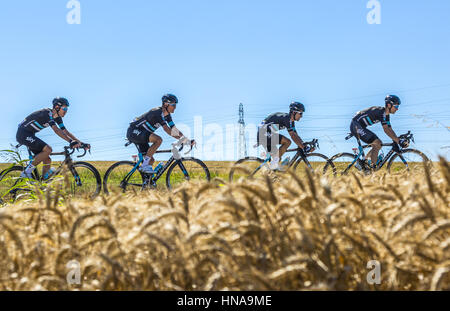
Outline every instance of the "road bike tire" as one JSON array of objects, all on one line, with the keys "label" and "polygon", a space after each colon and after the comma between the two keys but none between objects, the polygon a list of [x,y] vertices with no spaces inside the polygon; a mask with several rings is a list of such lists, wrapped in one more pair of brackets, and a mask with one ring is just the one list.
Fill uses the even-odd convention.
[{"label": "road bike tire", "polygon": [[102,181],[101,176],[97,169],[93,165],[89,163],[80,161],[73,163],[73,168],[78,176],[79,180],[71,169],[72,176],[73,174],[74,181],[71,185],[72,194],[81,195],[85,195],[92,199],[99,195],[101,191],[102,187]]},{"label": "road bike tire", "polygon": [[[208,168],[205,163],[198,159],[190,157],[187,158],[181,158],[180,160],[176,160],[169,168],[166,175],[166,185],[168,189],[172,189],[178,185],[186,181],[203,181],[210,182],[210,173]],[[184,167],[185,171],[181,168]]]},{"label": "road bike tire", "polygon": [[24,179],[19,176],[24,171],[24,167],[20,166],[13,166],[4,170],[0,174],[0,199],[2,204],[14,202],[20,194],[26,193],[30,193],[32,191],[26,187],[21,187],[13,188]]},{"label": "road bike tire", "polygon": [[[232,182],[242,177],[247,178],[252,178],[259,171],[255,172],[254,170],[261,165],[264,161],[263,159],[255,157],[246,157],[242,159],[241,159],[234,163],[230,170],[229,177],[229,182]],[[261,169],[258,170],[261,171]]]},{"label": "road bike tire", "polygon": [[[344,153],[339,153],[335,155],[330,158],[330,162],[334,165],[335,171],[336,172],[335,176],[339,176],[348,175],[348,173],[361,171],[363,171],[358,169],[355,165],[356,165],[356,163],[351,166],[348,166],[358,157],[354,154],[350,153]],[[332,169],[331,163],[327,163],[324,168],[325,173]]]},{"label": "road bike tire", "polygon": [[[322,154],[318,153],[310,153],[305,155],[308,161],[312,167],[314,171],[323,175],[331,174],[332,176],[336,176],[337,172],[336,173],[336,168],[333,162],[326,156]],[[298,174],[305,174],[305,168],[308,167],[301,157],[298,159],[294,166],[294,171]],[[320,159],[325,160],[320,162]]]},{"label": "road bike tire", "polygon": [[144,177],[142,173],[137,169],[130,177],[128,181],[124,181],[127,174],[136,166],[136,162],[126,161],[121,161],[116,163],[109,167],[104,176],[103,181],[103,190],[105,194],[115,193],[120,192],[124,193],[125,192],[132,189],[140,191],[143,189]]},{"label": "road bike tire", "polygon": [[[424,174],[426,164],[430,169],[432,163],[426,155],[422,152],[418,150],[414,149],[404,149],[399,153],[395,153],[388,162],[387,169],[389,173],[402,173],[406,171],[415,173]],[[402,161],[395,161],[399,159]]]}]

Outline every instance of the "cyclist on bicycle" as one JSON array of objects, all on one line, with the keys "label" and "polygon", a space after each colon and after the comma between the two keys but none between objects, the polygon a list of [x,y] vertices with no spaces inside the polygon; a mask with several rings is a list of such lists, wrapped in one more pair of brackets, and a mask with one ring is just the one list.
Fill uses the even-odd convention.
[{"label": "cyclist on bicycle", "polygon": [[[141,116],[136,118],[131,122],[127,132],[127,139],[136,145],[140,153],[145,154],[144,160],[139,170],[144,173],[150,174],[154,174],[155,172],[152,167],[155,160],[153,156],[162,143],[162,138],[154,133],[159,127],[163,127],[164,131],[169,135],[177,139],[182,139],[183,143],[192,145],[196,144],[194,140],[190,141],[176,128],[171,116],[171,114],[175,111],[178,101],[177,97],[172,94],[167,94],[162,97],[162,106],[160,107],[154,108]],[[152,146],[148,146],[150,142]]]},{"label": "cyclist on bicycle", "polygon": [[399,139],[391,127],[390,118],[390,114],[395,114],[398,110],[401,103],[400,98],[395,95],[388,95],[385,99],[385,107],[378,106],[380,107],[375,106],[362,111],[357,112],[357,113],[352,120],[350,127],[351,134],[356,137],[358,137],[364,142],[371,145],[372,149],[366,154],[366,160],[371,160],[372,168],[376,167],[377,164],[378,154],[382,146],[382,142],[375,133],[374,133],[366,128],[381,121],[384,131],[395,143],[400,145],[402,148],[407,147],[407,141]]},{"label": "cyclist on bicycle", "polygon": [[[19,124],[16,139],[19,144],[27,146],[35,156],[32,162],[30,162],[21,175],[21,177],[32,178],[32,173],[36,166],[42,162],[44,163],[42,174],[43,178],[47,179],[51,164],[50,154],[52,153],[52,148],[42,140],[34,135],[43,129],[50,126],[58,136],[70,143],[70,148],[78,148],[83,143],[67,130],[64,125],[62,119],[67,113],[69,105],[69,102],[66,98],[58,97],[52,100],[53,108],[47,108],[34,112],[27,117]],[[86,150],[91,147],[86,143]]]},{"label": "cyclist on bicycle", "polygon": [[[257,139],[257,146],[262,145],[267,152],[271,154],[272,158],[270,165],[271,170],[279,170],[279,161],[291,144],[291,140],[284,136],[279,134],[279,130],[287,129],[293,141],[302,149],[307,153],[313,151],[309,146],[305,147],[295,128],[295,122],[300,120],[303,115],[305,108],[303,104],[298,102],[292,102],[289,107],[290,109],[289,113],[273,113],[263,120],[261,124],[258,128]],[[278,150],[277,145],[282,145]],[[282,164],[283,165],[287,164],[285,160]]]}]

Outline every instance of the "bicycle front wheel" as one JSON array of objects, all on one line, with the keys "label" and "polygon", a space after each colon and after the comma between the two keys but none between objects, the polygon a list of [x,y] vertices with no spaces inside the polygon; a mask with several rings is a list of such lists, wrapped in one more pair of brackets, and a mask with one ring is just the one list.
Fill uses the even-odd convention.
[{"label": "bicycle front wheel", "polygon": [[114,164],[107,170],[104,176],[103,183],[103,189],[106,194],[115,193],[123,193],[127,191],[139,191],[143,189],[144,178],[142,174],[136,167],[136,163],[129,161],[122,161]]},{"label": "bicycle front wheel", "polygon": [[170,167],[167,172],[166,179],[166,185],[168,189],[172,189],[180,185],[185,182],[203,182],[210,181],[210,174],[209,170],[205,164],[201,161],[197,159],[193,158],[184,158],[175,161]]},{"label": "bicycle front wheel", "polygon": [[84,162],[74,162],[70,170],[73,176],[70,186],[70,194],[75,195],[88,197],[91,199],[95,197],[100,193],[101,189],[101,178],[100,174],[96,168],[92,165],[88,163]]},{"label": "bicycle front wheel", "polygon": [[431,166],[431,162],[425,154],[418,150],[412,149],[404,149],[401,153],[397,153],[391,157],[388,164],[387,169],[389,173],[400,174],[407,172],[424,176],[425,170],[425,165]]},{"label": "bicycle front wheel", "polygon": [[322,154],[316,153],[311,153],[306,155],[306,163],[301,157],[295,164],[294,169],[295,173],[299,176],[305,175],[305,169],[308,169],[315,173],[326,175],[335,176],[336,174],[336,169],[333,163],[329,158]]},{"label": "bicycle front wheel", "polygon": [[[330,160],[331,162],[334,166],[336,171],[335,176],[340,176],[347,175],[352,172],[355,172],[363,170],[357,165],[357,156],[353,154],[349,153],[340,153],[333,156]],[[327,163],[324,169],[328,173],[330,169],[331,171],[331,165]]]},{"label": "bicycle front wheel", "polygon": [[237,161],[232,167],[229,174],[229,181],[231,182],[239,180],[241,178],[257,178],[263,176],[267,169],[264,165],[264,160],[256,157],[247,157]]}]

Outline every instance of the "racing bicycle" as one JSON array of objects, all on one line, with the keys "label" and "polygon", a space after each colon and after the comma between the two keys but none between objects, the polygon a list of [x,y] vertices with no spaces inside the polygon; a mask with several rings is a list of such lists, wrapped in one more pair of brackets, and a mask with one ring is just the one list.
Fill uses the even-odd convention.
[{"label": "racing bicycle", "polygon": [[[367,174],[380,170],[387,162],[387,170],[391,173],[402,173],[406,171],[422,173],[426,165],[430,165],[431,162],[427,156],[422,152],[418,150],[409,148],[401,148],[396,142],[382,144],[382,147],[391,147],[390,151],[385,156],[382,151],[378,158],[376,166],[371,168],[365,158],[364,149],[372,147],[369,145],[362,145],[359,137],[356,137],[358,144],[358,148],[353,148],[353,153],[341,153],[334,155],[331,159],[335,166],[338,176],[345,175],[353,171],[361,171]],[[415,142],[413,134],[409,130],[407,133],[399,136],[399,138],[406,141],[406,146],[409,146],[410,142]],[[351,133],[344,139],[348,140],[355,136]],[[327,170],[331,168],[327,164],[324,169]]]},{"label": "racing bicycle", "polygon": [[[157,172],[153,174],[147,174],[140,171],[139,168],[143,161],[143,153],[138,153],[139,161],[121,161],[114,164],[106,171],[103,181],[103,189],[106,194],[130,191],[141,191],[147,189],[156,189],[159,181],[165,173],[165,184],[168,189],[172,189],[184,182],[189,181],[210,181],[210,173],[208,167],[200,160],[193,157],[181,157],[179,153],[186,144],[179,143],[173,144],[174,148],[171,150],[164,150],[156,151],[156,153],[172,153],[170,159],[165,163],[157,166]],[[129,146],[132,142],[126,142],[125,147]],[[185,154],[191,152],[193,145]],[[178,145],[182,145],[179,147],[174,147]]]},{"label": "racing bicycle", "polygon": [[[63,171],[67,169],[69,173],[69,187],[67,187],[71,195],[82,195],[93,198],[99,194],[101,190],[101,176],[97,169],[92,165],[86,162],[74,162],[71,157],[76,150],[69,147],[65,147],[63,152],[49,154],[52,156],[64,156],[64,160],[60,164],[48,177],[45,181],[36,167],[32,173],[31,183],[40,182],[50,183],[56,176],[62,175]],[[0,174],[0,198],[3,203],[12,202],[16,200],[20,194],[28,193],[32,192],[33,187],[27,185],[28,178],[21,177],[21,175],[27,165],[34,160],[34,155],[28,148],[29,159],[25,166],[16,164],[4,170]],[[79,147],[84,148],[84,153],[76,157],[80,158],[86,155],[89,145],[83,144]],[[20,148],[21,145],[17,145],[16,149]]]},{"label": "racing bicycle", "polygon": [[[294,156],[285,167],[287,169],[293,169],[297,175],[303,174],[306,168],[314,172],[323,173],[327,172],[334,176],[336,173],[334,165],[327,156],[319,153],[306,153],[302,148],[294,148],[286,151],[285,153],[296,152]],[[229,176],[229,182],[235,181],[242,177],[247,178],[252,178],[262,176],[265,172],[269,172],[271,171],[268,165],[271,159],[270,152],[265,159],[257,157],[246,157],[235,162],[230,171]],[[312,141],[303,143],[308,146],[312,149],[319,149],[319,144],[317,139],[313,139]],[[325,169],[326,166],[332,169]]]}]

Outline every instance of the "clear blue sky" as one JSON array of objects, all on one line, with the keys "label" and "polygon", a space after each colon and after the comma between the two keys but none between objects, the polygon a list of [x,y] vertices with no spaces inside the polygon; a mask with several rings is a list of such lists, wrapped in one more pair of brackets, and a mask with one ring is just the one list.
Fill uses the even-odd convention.
[{"label": "clear blue sky", "polygon": [[[367,0],[338,1],[326,0],[296,0],[288,1],[244,0],[210,1],[204,0],[174,1],[133,0],[129,1],[81,0],[81,25],[66,24],[67,0],[23,1],[3,1],[0,10],[0,101],[2,109],[0,139],[1,150],[14,142],[17,124],[31,112],[49,106],[53,96],[65,96],[73,103],[65,119],[67,128],[81,139],[94,145],[90,160],[125,159],[136,152],[133,146],[123,147],[127,127],[132,118],[160,104],[162,93],[171,92],[178,96],[180,103],[173,117],[176,124],[192,125],[194,116],[202,116],[205,123],[216,122],[223,126],[237,122],[239,102],[245,103],[246,123],[258,123],[271,112],[286,111],[291,100],[298,100],[306,104],[306,113],[297,126],[300,136],[305,139],[320,138],[322,152],[329,155],[350,149],[355,142],[344,142],[350,120],[356,111],[375,105],[382,105],[386,93],[397,93],[405,103],[392,119],[393,128],[399,134],[411,129],[416,137],[416,147],[432,155],[449,154],[450,134],[448,129],[450,116],[450,0],[415,1],[403,0],[381,0],[382,24],[376,25],[366,24]],[[65,145],[50,128],[37,135],[57,149]],[[389,141],[379,125],[371,127],[384,140]],[[166,144],[172,141],[163,131],[158,130]],[[426,121],[412,114],[427,115]]]}]

